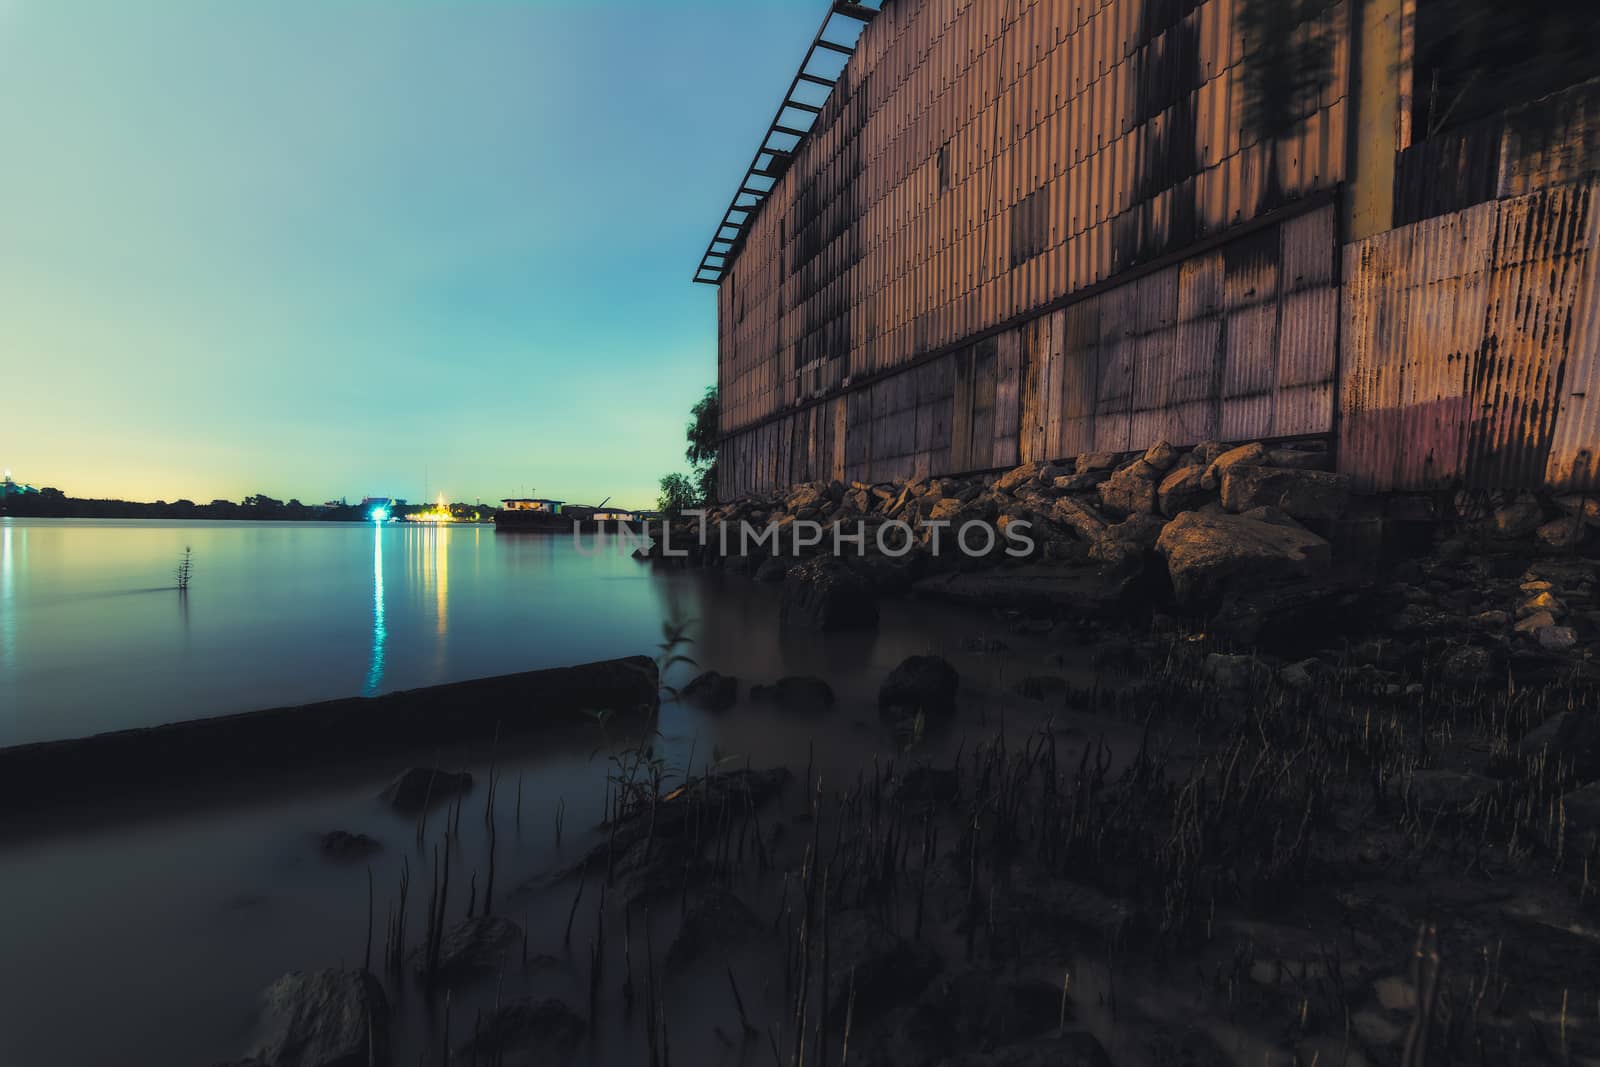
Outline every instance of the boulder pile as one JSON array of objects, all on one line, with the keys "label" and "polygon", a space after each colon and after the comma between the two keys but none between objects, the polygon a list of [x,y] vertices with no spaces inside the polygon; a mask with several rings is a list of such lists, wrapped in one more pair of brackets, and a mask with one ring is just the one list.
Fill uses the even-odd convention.
[{"label": "boulder pile", "polygon": [[[1066,462],[1033,462],[995,473],[877,483],[812,481],[778,494],[753,495],[674,522],[640,556],[663,563],[721,566],[768,581],[783,581],[783,619],[789,625],[823,631],[875,626],[877,597],[909,591],[955,600],[994,603],[1014,588],[1016,602],[996,605],[1035,610],[1043,597],[1078,613],[1093,605],[1171,600],[1179,609],[1212,613],[1241,644],[1252,644],[1279,621],[1326,615],[1338,546],[1356,545],[1345,560],[1373,586],[1371,531],[1388,517],[1428,519],[1437,550],[1430,555],[1472,596],[1473,633],[1504,635],[1496,659],[1519,647],[1549,655],[1580,649],[1590,624],[1585,578],[1554,582],[1532,563],[1540,557],[1565,556],[1583,571],[1583,549],[1600,541],[1600,502],[1584,497],[1516,494],[1354,499],[1349,477],[1336,473],[1325,441],[1209,443],[1184,448],[1162,442],[1140,452],[1091,452]],[[1406,603],[1385,610],[1417,615],[1446,584],[1441,572],[1426,590],[1411,586]],[[1519,559],[1499,587],[1478,565],[1463,569],[1462,562],[1492,557]],[[1466,606],[1466,592],[1442,600]]]}]

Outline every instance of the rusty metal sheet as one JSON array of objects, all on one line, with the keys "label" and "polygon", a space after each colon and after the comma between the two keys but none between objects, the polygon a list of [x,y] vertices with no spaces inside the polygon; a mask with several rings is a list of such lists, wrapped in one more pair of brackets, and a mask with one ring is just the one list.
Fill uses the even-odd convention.
[{"label": "rusty metal sheet", "polygon": [[1595,182],[1485,204],[1418,222],[1347,248],[1341,359],[1340,464],[1364,490],[1411,489],[1458,485],[1492,488],[1590,489],[1594,482],[1595,414],[1587,396],[1594,378]]}]

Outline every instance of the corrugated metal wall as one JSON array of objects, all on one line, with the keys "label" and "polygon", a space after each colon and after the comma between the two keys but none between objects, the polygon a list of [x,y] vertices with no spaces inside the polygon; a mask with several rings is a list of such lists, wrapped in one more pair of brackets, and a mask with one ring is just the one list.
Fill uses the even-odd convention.
[{"label": "corrugated metal wall", "polygon": [[1595,182],[1557,186],[1535,194],[1497,201],[1408,225],[1347,246],[1341,349],[1340,467],[1364,490],[1417,489],[1458,485],[1486,487],[1538,486],[1575,490],[1600,489],[1600,399],[1595,254],[1600,235]]},{"label": "corrugated metal wall", "polygon": [[829,399],[816,403],[730,438],[722,492],[730,496],[814,479],[874,482],[995,468],[1097,450],[1126,450],[1164,439],[1176,444],[1327,433],[1333,420],[1337,316],[1335,209],[1328,205],[1084,299]]},{"label": "corrugated metal wall", "polygon": [[[929,357],[1183,249],[1339,184],[1344,175],[1349,48],[1338,35],[1332,82],[1291,139],[1264,145],[1245,133],[1240,103],[1245,44],[1234,22],[1235,0],[896,0],[867,26],[836,88],[730,264],[719,292],[719,370],[724,432],[750,431],[731,440],[724,493],[749,492],[814,472],[811,418],[796,405],[844,393],[842,467],[854,478],[998,467],[1039,450],[1063,455],[1076,442],[1126,441],[1162,426],[1189,440],[1198,427],[1298,425],[1325,432],[1331,413],[1332,351],[1314,369],[1316,343],[1282,326],[1281,300],[1315,301],[1319,280],[1278,286],[1285,263],[1279,229],[1255,235],[1253,246],[1209,254],[1186,273],[1174,266],[990,341]],[[773,421],[780,440],[808,440],[807,460],[755,456]],[[1178,390],[1139,361],[1156,355],[1191,378]],[[1275,353],[1280,337],[1304,366],[1281,372]],[[1023,403],[1042,395],[1068,397],[1071,413]],[[1329,14],[1329,25],[1346,25],[1349,12],[1342,1]]]}]

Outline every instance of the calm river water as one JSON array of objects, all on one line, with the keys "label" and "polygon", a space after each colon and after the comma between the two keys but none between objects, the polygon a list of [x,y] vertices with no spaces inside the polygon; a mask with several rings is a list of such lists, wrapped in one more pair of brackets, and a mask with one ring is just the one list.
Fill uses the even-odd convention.
[{"label": "calm river water", "polygon": [[[831,714],[795,717],[747,699],[721,716],[666,702],[656,743],[677,769],[722,756],[757,766],[811,766],[837,788],[904,754],[877,722],[875,691],[905,655],[938,651],[960,667],[962,698],[976,722],[1021,668],[1006,657],[966,654],[969,637],[1013,636],[1001,620],[978,620],[911,600],[885,601],[877,631],[818,636],[779,629],[777,588],[716,573],[659,573],[613,550],[585,557],[568,537],[497,535],[491,527],[0,521],[0,745],[655,651],[664,617],[693,618],[693,657],[750,685],[790,674],[825,673],[840,697]],[[407,758],[372,759],[316,775],[284,774],[191,788],[188,783],[66,811],[0,810],[0,878],[7,912],[0,922],[0,1063],[10,1067],[213,1064],[249,1050],[257,993],[284,971],[359,965],[365,950],[371,870],[379,947],[404,869],[411,874],[410,945],[420,942],[430,866],[442,841],[456,858],[458,878],[484,880],[497,839],[496,908],[527,925],[531,953],[559,956],[559,964],[456,991],[456,1040],[474,1012],[507,995],[556,995],[584,1005],[588,919],[566,940],[572,884],[530,890],[599,841],[608,761],[623,739],[600,736],[563,740],[536,737],[497,752],[496,839],[488,838],[485,801],[491,755],[479,744],[409,757],[472,770],[478,779],[458,834],[444,840],[437,815],[420,843],[415,821],[388,810],[376,796]],[[720,968],[702,985],[687,983],[671,997],[674,1062],[736,1063],[709,1023],[733,1017]],[[394,1063],[439,1062],[440,1005],[421,1006],[413,979],[385,976],[396,1010]],[[646,1063],[637,1019],[613,1003],[600,1005],[594,1064]],[[333,864],[319,854],[317,834],[334,829],[368,833],[384,846],[368,862]],[[783,1018],[783,981],[749,972],[746,995],[759,1018]],[[979,734],[974,726],[931,743],[917,758],[947,762]],[[186,545],[193,549],[194,575],[187,597],[174,590],[174,570]],[[463,918],[467,885],[451,889],[450,920]],[[622,974],[621,944],[612,936],[607,975]],[[664,914],[655,933],[662,951],[674,916]],[[564,812],[565,837],[554,839],[554,812]]]},{"label": "calm river water", "polygon": [[[497,534],[491,526],[449,526],[0,519],[0,747],[259,708],[364,694],[652,651],[664,616],[695,617],[702,609],[703,587],[697,576],[658,576],[611,544],[592,558],[579,553],[570,536]],[[177,592],[175,571],[186,547],[192,549],[193,575],[187,594]]]}]

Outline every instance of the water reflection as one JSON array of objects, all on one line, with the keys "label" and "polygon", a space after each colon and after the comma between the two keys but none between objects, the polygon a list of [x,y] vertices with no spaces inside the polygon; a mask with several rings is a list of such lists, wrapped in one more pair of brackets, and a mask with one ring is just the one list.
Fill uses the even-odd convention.
[{"label": "water reflection", "polygon": [[14,585],[16,580],[13,559],[13,530],[10,519],[0,520],[0,676],[7,679],[6,686],[13,691],[6,701],[10,706],[17,706],[14,700],[17,674],[16,647],[16,599]]},{"label": "water reflection", "polygon": [[387,633],[385,618],[384,580],[383,565],[383,526],[375,524],[373,530],[373,560],[372,641],[369,668],[364,693],[369,696],[376,694],[381,683],[384,670],[385,648]]}]

